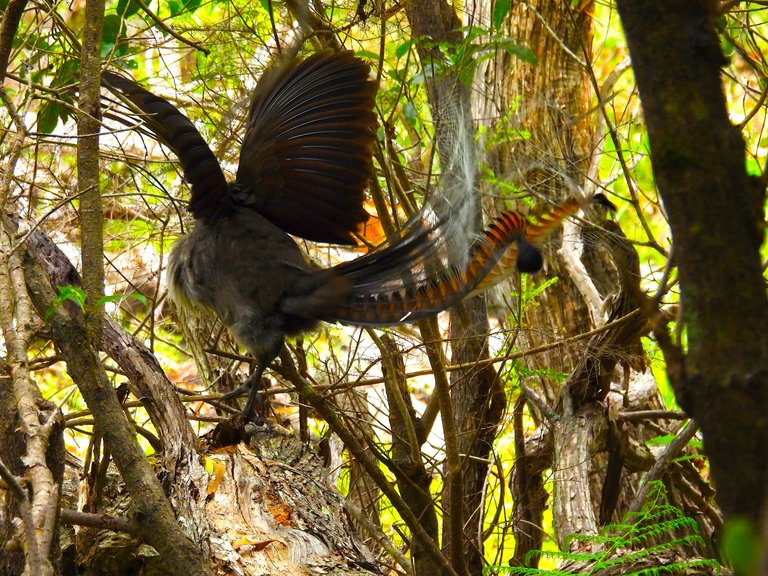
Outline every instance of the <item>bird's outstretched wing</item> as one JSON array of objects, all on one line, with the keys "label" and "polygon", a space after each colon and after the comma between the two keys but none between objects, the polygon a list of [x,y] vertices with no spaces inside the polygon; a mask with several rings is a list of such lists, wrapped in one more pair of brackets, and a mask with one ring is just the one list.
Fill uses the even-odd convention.
[{"label": "bird's outstretched wing", "polygon": [[247,126],[233,195],[237,203],[251,206],[278,227],[294,235],[315,241],[354,245],[353,232],[368,218],[363,206],[364,192],[372,172],[372,148],[375,138],[376,117],[373,111],[376,86],[369,78],[369,66],[348,51],[335,53],[321,52],[301,61],[292,60],[264,74],[256,87],[247,120]]},{"label": "bird's outstretched wing", "polygon": [[376,117],[373,111],[377,85],[369,79],[370,67],[349,51],[318,53],[304,60],[290,60],[266,72],[259,81],[253,95],[235,185],[228,184],[217,160],[192,122],[168,101],[151,93],[127,78],[108,72],[102,73],[102,83],[112,91],[125,97],[143,113],[145,122],[158,139],[170,147],[179,158],[191,190],[190,210],[195,218],[210,223],[226,215],[237,205],[249,206],[286,232],[314,241],[353,245],[357,243],[353,234],[368,216],[363,207],[364,192],[372,172],[372,149],[375,138]]},{"label": "bird's outstretched wing", "polygon": [[185,177],[191,187],[191,196],[190,209],[195,215],[204,214],[206,219],[219,217],[227,213],[231,206],[227,182],[218,161],[192,122],[168,101],[151,93],[127,78],[106,71],[101,74],[102,84],[115,93],[121,95],[136,106],[143,115],[143,120],[157,138],[174,152],[181,163]]}]

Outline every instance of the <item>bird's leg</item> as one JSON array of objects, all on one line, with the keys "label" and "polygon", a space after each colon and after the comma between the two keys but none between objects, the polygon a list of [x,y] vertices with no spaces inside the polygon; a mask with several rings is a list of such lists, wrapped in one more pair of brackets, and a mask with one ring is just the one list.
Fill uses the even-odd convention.
[{"label": "bird's leg", "polygon": [[261,379],[267,364],[259,360],[253,373],[239,386],[235,389],[225,394],[220,399],[227,400],[238,397],[248,390],[249,392],[248,399],[245,408],[241,411],[241,415],[247,419],[251,416],[254,406],[256,406],[260,414],[263,414],[265,407],[265,402],[263,394],[261,394]]},{"label": "bird's leg", "polygon": [[254,371],[243,385],[249,385],[250,389],[248,399],[242,414],[247,420],[252,415],[254,406],[258,406],[258,410],[259,414],[263,415],[266,407],[265,398],[261,391],[261,379],[266,366],[265,362],[260,361]]},{"label": "bird's leg", "polygon": [[261,380],[264,372],[267,367],[278,355],[284,343],[284,337],[283,333],[276,333],[272,338],[258,342],[259,346],[246,346],[253,355],[256,361],[256,367],[253,372],[243,384],[235,390],[225,395],[224,399],[238,396],[248,388],[249,394],[245,407],[240,414],[247,420],[251,418],[254,407],[257,407],[258,413],[263,416],[265,412],[265,397],[262,393]]}]

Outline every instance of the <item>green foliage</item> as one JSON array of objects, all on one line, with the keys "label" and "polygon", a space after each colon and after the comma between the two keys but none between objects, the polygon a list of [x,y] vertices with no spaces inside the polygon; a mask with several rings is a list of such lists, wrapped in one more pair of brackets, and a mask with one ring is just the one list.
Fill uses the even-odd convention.
[{"label": "green foliage", "polygon": [[743,518],[735,518],[726,523],[721,538],[720,547],[723,557],[728,559],[736,574],[755,574],[754,569],[761,555],[761,536],[750,522]]},{"label": "green foliage", "polygon": [[[78,305],[82,310],[85,307],[86,297],[85,291],[81,288],[76,286],[69,285],[65,286],[57,286],[58,294],[44,315],[46,320],[50,317],[52,313],[66,301],[71,301]],[[106,295],[98,300],[97,305],[102,306],[107,303],[119,301],[125,298],[133,298],[145,305],[148,303],[148,299],[142,294],[136,293],[130,294],[120,294]]]},{"label": "green foliage", "polygon": [[65,301],[71,301],[77,304],[82,310],[85,305],[85,291],[79,287],[69,285],[67,286],[57,286],[58,295],[57,296],[52,303],[50,308],[47,309],[45,313],[45,319],[47,320],[55,310],[61,306]]},{"label": "green foliage", "polygon": [[138,301],[144,305],[148,305],[148,301],[147,297],[142,294],[138,293],[131,293],[129,294],[119,294],[107,295],[103,297],[98,300],[98,304],[101,305],[112,302],[117,302],[125,298],[130,298],[134,299]]},{"label": "green foliage", "polygon": [[167,4],[167,6],[171,16],[174,17],[187,13],[191,13],[201,6],[201,0],[170,0]]},{"label": "green foliage", "polygon": [[139,3],[134,0],[118,0],[116,7],[116,12],[126,18],[132,16],[137,13],[140,9]]},{"label": "green foliage", "polygon": [[432,75],[438,76],[448,71],[455,71],[463,83],[469,85],[474,77],[477,65],[482,61],[498,57],[498,52],[506,52],[532,65],[538,63],[535,54],[517,40],[510,38],[507,34],[478,26],[474,25],[460,29],[463,34],[462,39],[458,42],[437,42],[427,38],[421,39],[421,43],[428,48],[437,48],[443,56],[443,62],[432,62],[429,69]]},{"label": "green foliage", "polygon": [[[714,560],[705,558],[682,559],[686,551],[695,555],[694,545],[705,546],[696,521],[668,502],[663,482],[655,481],[651,485],[645,504],[638,513],[628,514],[622,523],[604,527],[600,534],[596,536],[574,534],[567,538],[564,547],[575,542],[577,551],[571,552],[556,551],[548,552],[537,550],[531,551],[526,558],[526,565],[535,557],[548,557],[559,562],[580,563],[576,571],[504,566],[490,566],[484,569],[484,575],[501,574],[540,576],[559,576],[600,573],[606,571],[627,576],[651,576],[665,574],[688,574],[693,568],[707,568],[714,572],[719,572],[720,565]],[[665,554],[674,559],[649,567],[649,562]]]},{"label": "green foliage", "polygon": [[79,68],[79,60],[70,60],[62,63],[56,71],[49,87],[58,91],[58,99],[46,100],[40,108],[38,115],[38,130],[44,134],[51,134],[56,128],[59,122],[63,122],[74,115],[74,100],[72,92],[63,88],[74,85],[78,82]]},{"label": "green foliage", "polygon": [[503,23],[508,14],[511,9],[512,4],[512,0],[495,0],[492,13],[492,24],[495,29],[499,29]]}]

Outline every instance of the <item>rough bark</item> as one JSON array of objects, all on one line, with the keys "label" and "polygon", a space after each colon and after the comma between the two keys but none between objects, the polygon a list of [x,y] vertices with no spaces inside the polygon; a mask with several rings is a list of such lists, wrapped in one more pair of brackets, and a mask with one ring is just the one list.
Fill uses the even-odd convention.
[{"label": "rough bark", "polygon": [[461,473],[463,480],[463,514],[465,525],[465,537],[464,548],[470,573],[479,574],[485,564],[483,557],[482,527],[484,520],[482,503],[493,452],[493,447],[506,406],[506,400],[501,379],[495,366],[482,362],[489,357],[487,304],[485,297],[478,297],[462,303],[451,311],[451,364],[471,365],[472,367],[451,372],[451,399],[454,404],[459,433],[459,450],[463,457]]},{"label": "rough bark", "polygon": [[101,299],[104,295],[104,261],[103,214],[100,185],[99,140],[101,112],[100,107],[100,75],[102,34],[105,4],[103,0],[87,0],[85,6],[85,23],[80,60],[80,81],[77,120],[78,136],[77,161],[81,247],[83,262],[83,287],[86,295],[85,310],[85,322],[90,344],[97,346],[101,337],[104,315]]},{"label": "rough bark", "polygon": [[167,565],[179,573],[192,574],[210,574],[198,548],[181,532],[169,502],[136,440],[133,428],[129,423],[117,399],[115,391],[101,368],[97,354],[88,344],[89,340],[82,320],[72,316],[62,308],[53,307],[54,295],[47,277],[37,263],[28,260],[25,264],[25,275],[32,300],[41,316],[48,310],[52,310],[49,319],[55,344],[66,360],[68,372],[78,385],[113,456],[130,491],[135,497],[136,513],[146,520],[145,538],[162,556]]},{"label": "rough bark", "polygon": [[621,0],[617,3],[627,38],[648,129],[654,175],[670,221],[680,280],[683,318],[687,331],[687,354],[666,339],[665,353],[679,402],[701,425],[719,502],[727,518],[744,517],[756,523],[765,511],[768,432],[768,307],[759,251],[762,240],[764,192],[746,174],[744,143],[737,128],[730,123],[720,79],[720,68],[724,63],[715,29],[719,3],[670,0],[665,2]]},{"label": "rough bark", "polygon": [[[326,484],[328,473],[319,457],[289,431],[265,426],[253,428],[248,445],[242,444],[230,449],[204,453],[213,481],[205,488],[201,505],[210,523],[208,564],[214,573],[251,575],[276,574],[300,576],[310,573],[356,576],[384,574],[366,546],[361,545],[345,512],[343,499],[336,489]],[[91,527],[77,515],[70,515],[75,522],[83,524],[73,542],[81,573],[85,576],[128,576],[139,573],[154,576],[182,573],[165,567],[156,552],[144,545],[141,537],[145,527],[128,532],[98,519],[107,513],[114,518],[125,518],[132,508],[132,503],[119,476],[112,467],[107,476],[104,505]]]},{"label": "rough bark", "polygon": [[[523,196],[532,197],[536,203],[559,200],[581,194],[594,152],[595,118],[587,114],[591,95],[584,62],[589,62],[592,2],[583,2],[573,9],[549,0],[514,4],[503,27],[511,37],[516,37],[537,56],[537,65],[531,65],[506,52],[490,62],[477,81],[481,86],[474,104],[479,116],[496,120],[492,125],[501,132],[520,130],[531,137],[495,142],[486,157],[495,174],[518,186]],[[579,343],[528,357],[523,361],[529,369],[541,371],[536,392],[557,414],[558,420],[541,425],[554,428],[554,507],[557,538],[562,541],[572,528],[595,534],[597,525],[590,484],[599,475],[591,474],[599,461],[593,458],[596,443],[590,434],[603,428],[604,412],[575,399],[563,397],[570,389],[561,389],[552,373],[569,374],[583,358],[584,350]],[[570,223],[545,246],[545,269],[531,279],[534,285],[555,277],[558,281],[536,296],[535,304],[516,312],[522,335],[515,341],[530,349],[564,336],[586,332],[596,327],[595,288],[586,274],[576,249],[582,242],[578,227]],[[520,520],[513,528],[516,544],[514,561],[520,565],[528,552],[540,543],[544,509],[535,486],[543,484],[541,463],[524,452],[516,464],[513,486],[514,518]],[[614,269],[603,245],[592,248],[603,268]],[[575,507],[579,510],[575,517],[561,516]],[[585,449],[591,456],[585,461],[577,458]],[[485,14],[490,14],[490,6],[480,2]],[[617,291],[615,279],[607,291]],[[590,403],[596,399],[595,391],[590,390]],[[579,448],[572,460],[570,447]],[[521,290],[519,283],[511,289]]]},{"label": "rough bark", "polygon": [[27,4],[29,0],[10,0],[5,9],[0,27],[0,78],[4,83],[12,48],[12,44],[20,21]]},{"label": "rough bark", "polygon": [[[64,443],[62,433],[61,415],[56,406],[39,398],[36,413],[42,423],[50,423],[47,430],[37,431],[46,433],[44,440],[45,452],[43,461],[35,464],[38,470],[35,474],[40,475],[42,464],[50,477],[50,488],[55,496],[45,501],[46,511],[56,521],[47,526],[41,525],[39,535],[50,533],[47,547],[39,552],[45,555],[53,574],[60,574],[62,569],[61,560],[60,538],[57,507],[64,471]],[[0,367],[0,460],[12,474],[21,479],[31,476],[29,469],[34,460],[28,457],[30,439],[19,416],[10,367],[2,363]],[[3,551],[0,555],[0,574],[10,576],[21,575],[25,568],[25,549],[29,544],[25,543],[19,526],[13,521],[21,517],[19,502],[11,490],[5,489],[0,507],[0,541]],[[36,482],[31,482],[33,501]],[[38,537],[38,545],[43,541]]]},{"label": "rough bark", "polygon": [[[616,224],[597,218],[594,212],[587,219],[598,222],[595,227],[566,223],[561,237],[552,240],[546,254],[543,278],[558,277],[558,281],[536,297],[536,305],[523,312],[522,341],[529,348],[566,335],[587,332],[603,322],[603,300],[608,314],[606,329],[583,342],[526,358],[527,367],[545,369],[535,392],[526,387],[523,395],[535,415],[544,421],[534,437],[515,441],[519,453],[511,484],[513,489],[516,547],[513,562],[522,564],[527,552],[539,544],[543,510],[536,496],[544,468],[551,468],[554,476],[553,512],[558,540],[562,542],[573,531],[595,534],[603,524],[618,520],[632,503],[640,472],[649,468],[654,458],[641,448],[643,440],[660,432],[657,423],[627,423],[615,415],[618,410],[661,409],[656,393],[640,401],[632,399],[648,378],[637,373],[645,369],[640,337],[651,329],[638,308],[646,301],[639,288],[640,271],[636,251]],[[593,172],[599,152],[600,114],[590,114],[595,89],[606,90],[612,86],[610,78],[605,87],[590,86],[592,2],[582,2],[570,7],[544,0],[513,4],[505,29],[534,51],[539,61],[535,67],[506,55],[491,62],[482,77],[483,85],[476,93],[491,95],[474,103],[479,116],[498,119],[500,129],[518,128],[531,136],[501,143],[491,149],[488,160],[498,175],[503,176],[537,199],[592,193],[588,175]],[[707,487],[690,481],[689,471],[678,470],[663,476],[671,492],[687,495],[676,502],[689,516],[701,517],[705,538],[710,539],[713,527],[720,524],[719,514],[706,505]],[[563,387],[547,376],[552,371],[571,374]],[[608,394],[612,381],[628,388],[624,395]],[[540,452],[542,434],[546,435],[553,451]]]},{"label": "rough bark", "polygon": [[[496,174],[519,187],[524,196],[532,197],[535,202],[556,201],[586,192],[586,178],[595,150],[595,117],[589,114],[591,94],[584,62],[590,63],[592,2],[580,2],[577,9],[566,8],[560,1],[539,0],[534,2],[514,4],[505,27],[511,37],[519,38],[537,56],[537,65],[531,65],[505,52],[492,62],[485,73],[483,91],[487,98],[476,103],[484,117],[498,118],[497,125],[502,130],[518,129],[531,137],[498,143],[490,150],[488,159]],[[555,277],[559,280],[536,298],[536,305],[524,310],[523,338],[526,346],[532,348],[567,334],[576,334],[594,327],[590,300],[585,297],[581,271],[574,271],[566,260],[567,254],[579,240],[572,229],[567,233],[558,233],[545,247],[545,269],[534,278],[534,283]],[[528,359],[532,368],[566,375],[577,364],[581,353],[578,347],[566,347]],[[544,374],[540,379],[546,397],[553,403],[558,395],[556,382]],[[569,246],[561,249],[565,235]]]}]

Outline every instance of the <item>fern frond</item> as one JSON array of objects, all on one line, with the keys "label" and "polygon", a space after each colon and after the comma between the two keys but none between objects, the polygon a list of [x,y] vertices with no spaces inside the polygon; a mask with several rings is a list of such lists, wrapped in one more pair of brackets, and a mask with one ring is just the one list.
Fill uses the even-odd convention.
[{"label": "fern frond", "polygon": [[[507,574],[523,576],[568,576],[587,573],[594,574],[606,572],[617,573],[617,568],[624,576],[653,576],[696,573],[691,570],[706,568],[716,573],[722,568],[716,560],[704,558],[694,558],[687,560],[676,560],[686,551],[705,544],[695,520],[685,515],[682,510],[669,503],[663,482],[657,481],[651,484],[646,500],[640,511],[625,516],[621,523],[605,526],[598,535],[571,534],[563,541],[563,548],[567,550],[575,544],[579,551],[550,551],[532,550],[525,556],[525,563],[530,564],[537,559],[546,558],[561,562],[562,570],[550,570],[522,567],[500,566],[487,566],[482,574]],[[573,564],[579,565],[579,569],[571,572],[567,567]],[[588,553],[585,549],[594,550]]]}]

